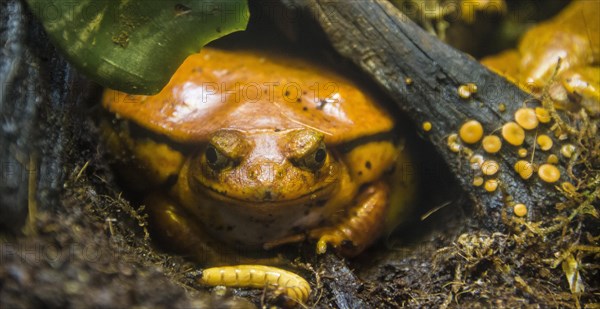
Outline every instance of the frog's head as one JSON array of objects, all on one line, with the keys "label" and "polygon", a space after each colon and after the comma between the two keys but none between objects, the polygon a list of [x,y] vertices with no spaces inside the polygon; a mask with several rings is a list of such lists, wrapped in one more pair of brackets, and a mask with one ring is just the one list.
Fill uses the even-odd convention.
[{"label": "frog's head", "polygon": [[336,158],[325,146],[323,133],[308,129],[276,130],[262,130],[250,132],[230,129],[222,129],[213,134],[206,145],[190,162],[189,176],[190,186],[194,191],[201,191],[218,200],[238,204],[254,203],[259,204],[293,204],[313,202],[326,199],[336,186],[339,172],[339,164]]}]

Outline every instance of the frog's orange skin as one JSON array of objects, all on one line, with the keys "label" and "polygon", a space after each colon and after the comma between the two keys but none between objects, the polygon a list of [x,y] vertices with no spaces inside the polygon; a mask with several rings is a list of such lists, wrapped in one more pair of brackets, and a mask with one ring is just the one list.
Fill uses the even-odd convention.
[{"label": "frog's orange skin", "polygon": [[[598,18],[600,11],[600,4],[596,1],[573,1],[567,8],[551,20],[540,24],[527,31],[521,40],[517,50],[506,51],[498,55],[483,59],[482,63],[499,74],[503,75],[527,91],[538,93],[550,82],[554,82],[551,86],[550,93],[554,102],[560,107],[569,109],[581,106],[585,108],[592,114],[600,114],[600,76],[598,69],[598,63],[600,59],[600,22]],[[562,59],[558,68],[558,58]],[[556,78],[551,79],[556,70]]]},{"label": "frog's orange skin", "polygon": [[377,105],[351,82],[338,75],[297,59],[292,60],[251,52],[228,52],[206,48],[201,53],[192,55],[182,64],[169,83],[160,93],[154,96],[132,96],[108,89],[104,96],[104,105],[107,109],[135,122],[157,133],[163,134],[174,140],[182,142],[206,142],[215,131],[226,128],[242,131],[306,129],[311,128],[324,134],[326,144],[337,144],[353,140],[359,137],[390,131],[394,121]]},{"label": "frog's orange skin", "polygon": [[521,80],[538,87],[542,86],[549,81],[557,65],[557,58],[562,58],[558,74],[574,67],[586,66],[600,59],[600,47],[598,14],[600,13],[600,5],[594,1],[575,1],[552,20],[541,24],[526,33],[521,40],[518,49],[521,55],[520,68]]},{"label": "frog's orange skin", "polygon": [[[323,253],[328,244],[349,257],[358,254],[379,236],[388,210],[389,189],[384,174],[401,154],[392,142],[393,119],[367,95],[345,78],[296,59],[290,60],[248,52],[223,51],[206,48],[200,53],[190,56],[182,65],[165,88],[157,96],[133,96],[109,90],[104,93],[103,105],[109,111],[158,135],[160,139],[134,138],[122,121],[117,128],[105,124],[107,145],[122,161],[122,172],[135,189],[154,192],[145,199],[155,225],[164,231],[175,247],[204,256],[208,264],[226,264],[218,251],[212,256],[202,242],[205,237],[239,248],[270,248],[286,243],[302,241],[307,237],[318,240],[317,252]],[[157,188],[165,187],[173,177],[177,181],[163,194]]]}]

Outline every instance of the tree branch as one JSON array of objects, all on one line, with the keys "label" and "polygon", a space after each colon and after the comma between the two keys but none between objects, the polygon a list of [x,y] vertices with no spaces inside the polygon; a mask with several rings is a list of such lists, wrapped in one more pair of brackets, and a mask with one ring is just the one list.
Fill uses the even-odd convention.
[{"label": "tree branch", "polygon": [[[500,163],[500,172],[496,175],[500,182],[499,189],[491,193],[471,184],[475,173],[470,166],[467,153],[451,152],[446,142],[449,135],[457,133],[463,122],[473,118],[482,124],[486,135],[493,133],[500,135],[499,130],[505,122],[514,121],[514,112],[528,102],[536,102],[536,106],[542,105],[516,86],[485,68],[471,57],[450,47],[418,27],[387,1],[344,1],[310,0],[307,6],[337,51],[357,65],[369,76],[418,124],[428,121],[433,125],[431,131],[422,133],[436,148],[456,175],[461,185],[478,205],[485,225],[490,228],[499,229],[501,212],[510,200],[527,205],[529,209],[529,220],[539,217],[542,211],[562,199],[552,184],[545,183],[535,176],[525,182],[514,170],[514,164],[521,159],[516,152],[518,148],[503,141],[502,151],[492,155],[485,153],[479,144],[470,147],[474,153],[481,154],[487,159],[492,159]],[[477,93],[467,99],[461,98],[456,89],[468,83],[477,84]],[[535,144],[536,130],[527,131],[523,147],[531,153]],[[539,149],[535,153],[537,162],[546,159]],[[550,130],[550,126],[539,126],[537,135]],[[563,180],[568,178],[564,168],[559,166]],[[503,113],[498,109],[501,104],[507,108]],[[554,139],[553,134],[545,132]]]}]

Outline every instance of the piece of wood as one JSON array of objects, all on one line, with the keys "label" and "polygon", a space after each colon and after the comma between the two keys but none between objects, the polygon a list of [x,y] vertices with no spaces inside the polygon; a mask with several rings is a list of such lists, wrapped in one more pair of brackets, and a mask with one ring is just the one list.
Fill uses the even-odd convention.
[{"label": "piece of wood", "polygon": [[20,233],[29,211],[34,217],[36,207],[46,210],[56,209],[59,203],[59,196],[69,169],[68,164],[74,151],[71,139],[75,131],[80,130],[80,124],[72,121],[76,107],[81,105],[87,99],[91,83],[78,74],[59,54],[47,38],[41,26],[33,18],[25,5],[20,1],[3,1],[1,5],[0,24],[0,46],[2,56],[0,62],[0,231],[9,231],[16,234]]},{"label": "piece of wood", "polygon": [[[431,131],[422,133],[435,147],[452,169],[464,190],[468,192],[479,208],[483,224],[491,229],[502,229],[501,211],[511,212],[508,201],[512,197],[516,202],[529,205],[529,219],[534,220],[544,211],[561,199],[553,184],[544,183],[534,176],[528,181],[523,181],[513,169],[514,163],[521,159],[517,154],[517,148],[504,142],[501,152],[487,156],[479,144],[471,147],[475,152],[497,161],[500,165],[499,179],[502,183],[494,193],[488,193],[481,187],[472,186],[474,173],[465,154],[458,154],[450,151],[447,145],[447,136],[458,132],[460,127],[466,120],[475,119],[481,123],[486,134],[493,133],[500,136],[499,128],[505,123],[514,119],[514,112],[527,101],[535,102],[530,95],[484,67],[471,57],[447,45],[418,27],[387,1],[342,1],[310,0],[302,3],[309,9],[336,50],[359,67],[381,87],[420,127],[425,120],[432,124]],[[458,87],[472,82],[478,86],[478,92],[468,100],[458,96]],[[531,153],[535,143],[535,131],[527,131],[524,147]],[[568,180],[564,168],[560,167],[563,176],[562,181]],[[500,103],[506,106],[506,112],[499,112]],[[539,134],[550,127],[540,127]]]},{"label": "piece of wood", "polygon": [[317,304],[323,307],[352,308],[362,308],[376,306],[375,304],[366,304],[364,298],[358,294],[363,288],[363,284],[348,266],[345,260],[329,252],[319,258],[320,264],[324,266],[321,275],[327,297],[322,298],[323,302],[329,302]]}]

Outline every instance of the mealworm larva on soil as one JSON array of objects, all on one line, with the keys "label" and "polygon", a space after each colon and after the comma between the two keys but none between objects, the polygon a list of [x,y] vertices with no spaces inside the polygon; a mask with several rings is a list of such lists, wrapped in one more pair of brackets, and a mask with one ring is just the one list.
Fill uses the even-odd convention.
[{"label": "mealworm larva on soil", "polygon": [[202,276],[199,280],[201,284],[212,286],[218,286],[258,288],[262,288],[266,286],[281,291],[294,301],[302,303],[306,302],[311,291],[309,283],[304,279],[296,274],[279,268],[260,265],[239,265],[235,266],[228,266],[208,268],[202,271]]}]

